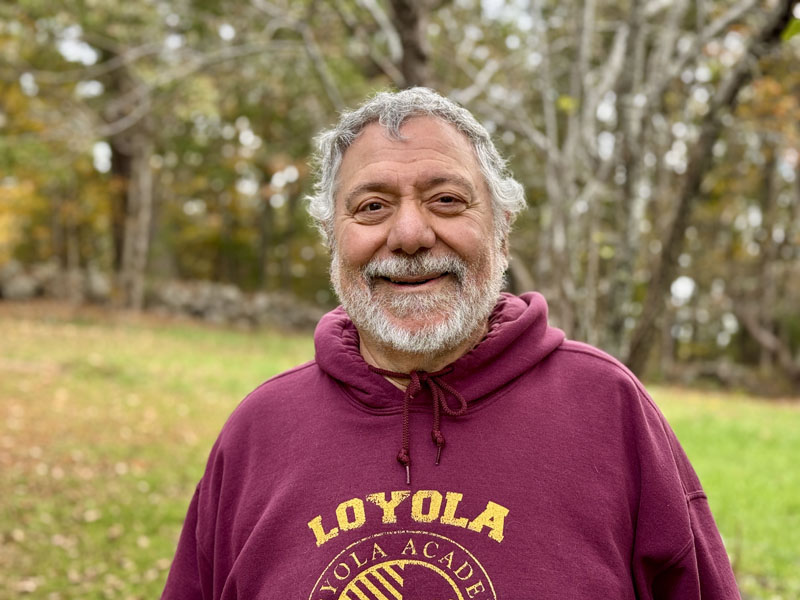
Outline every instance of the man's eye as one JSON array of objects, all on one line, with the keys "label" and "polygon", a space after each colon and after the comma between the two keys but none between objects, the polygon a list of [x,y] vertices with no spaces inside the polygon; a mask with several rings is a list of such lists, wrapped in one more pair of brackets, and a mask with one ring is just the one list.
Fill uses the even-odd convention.
[{"label": "man's eye", "polygon": [[377,223],[385,219],[388,214],[387,207],[385,203],[378,200],[373,201],[367,201],[360,205],[354,214],[355,219],[359,222],[364,223]]},{"label": "man's eye", "polygon": [[463,199],[457,196],[445,194],[435,198],[432,205],[434,210],[438,208],[440,210],[445,211],[449,214],[456,212],[460,212],[467,207]]}]

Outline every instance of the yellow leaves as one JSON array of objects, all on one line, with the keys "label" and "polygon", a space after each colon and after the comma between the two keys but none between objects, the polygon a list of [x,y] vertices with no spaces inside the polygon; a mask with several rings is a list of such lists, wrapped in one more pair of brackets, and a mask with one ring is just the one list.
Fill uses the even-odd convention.
[{"label": "yellow leaves", "polygon": [[8,178],[0,181],[0,212],[4,205],[18,201],[34,194],[35,188],[34,184],[28,180],[18,180],[14,178]]},{"label": "yellow leaves", "polygon": [[615,255],[615,250],[613,246],[607,245],[602,245],[599,253],[601,258],[605,260],[611,260]]},{"label": "yellow leaves", "polygon": [[780,83],[773,77],[766,76],[754,82],[753,86],[754,88],[756,97],[760,97],[760,99],[765,100],[771,97],[777,97],[783,95],[783,89]]},{"label": "yellow leaves", "polygon": [[0,181],[0,263],[10,259],[12,250],[19,241],[22,234],[22,224],[26,218],[27,212],[33,207],[41,206],[45,201],[41,196],[37,195],[35,186],[31,181],[10,178]]},{"label": "yellow leaves", "polygon": [[179,119],[189,121],[198,114],[211,117],[218,115],[219,95],[214,79],[206,75],[199,75],[186,80],[181,87],[181,93],[174,106],[174,112]]},{"label": "yellow leaves", "polygon": [[7,125],[13,125],[13,129],[23,131],[40,133],[46,130],[47,125],[42,118],[44,112],[41,100],[37,98],[31,98],[25,95],[17,83],[0,83],[0,97],[2,101],[0,105],[6,116]]},{"label": "yellow leaves", "polygon": [[568,115],[573,115],[578,108],[579,103],[576,99],[568,95],[561,95],[557,100],[556,105],[558,110]]},{"label": "yellow leaves", "polygon": [[748,121],[754,122],[762,129],[779,133],[784,137],[795,138],[800,137],[800,130],[797,126],[800,121],[800,100],[793,91],[789,81],[770,76],[764,76],[752,82],[752,96],[737,108],[737,114],[743,122]]}]

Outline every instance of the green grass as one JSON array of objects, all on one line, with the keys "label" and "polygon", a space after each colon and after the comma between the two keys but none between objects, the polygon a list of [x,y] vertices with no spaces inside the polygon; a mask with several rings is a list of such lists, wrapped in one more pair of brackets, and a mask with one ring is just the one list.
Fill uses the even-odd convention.
[{"label": "green grass", "polygon": [[[312,357],[313,349],[309,336],[289,336],[271,332],[245,333],[152,319],[133,319],[96,312],[75,313],[56,305],[0,305],[0,598],[157,598],[163,585],[189,499],[202,472],[208,451],[226,417],[246,393],[266,378]],[[783,599],[800,598],[800,471],[795,464],[800,453],[800,404],[774,404],[737,396],[654,387],[653,394],[669,418],[702,479],[735,566],[745,598]]]},{"label": "green grass", "polygon": [[313,349],[309,337],[244,333],[183,324],[124,319],[110,320],[102,315],[47,317],[40,309],[11,311],[0,304],[0,565],[0,598],[19,598],[24,592],[35,598],[158,598],[164,582],[188,502],[203,469],[210,446],[229,413],[250,389],[266,378],[312,357]]},{"label": "green grass", "polygon": [[736,572],[744,598],[787,599],[800,598],[800,427],[800,403],[755,401],[744,396],[656,388],[652,394],[670,421],[701,479]]}]

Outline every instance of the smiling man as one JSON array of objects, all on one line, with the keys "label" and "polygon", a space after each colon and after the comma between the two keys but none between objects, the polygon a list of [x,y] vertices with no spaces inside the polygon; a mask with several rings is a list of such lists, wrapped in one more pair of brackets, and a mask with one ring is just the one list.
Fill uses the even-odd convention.
[{"label": "smiling man", "polygon": [[316,360],[266,381],[245,399],[222,429],[191,503],[163,598],[286,598],[375,600],[615,598],[729,599],[739,597],[728,559],[699,481],[668,424],[636,378],[609,355],[568,339],[548,323],[545,299],[533,292],[517,297],[502,292],[510,226],[525,202],[521,186],[509,175],[486,130],[467,111],[429,90],[419,88],[377,95],[319,137],[318,180],[309,208],[332,252],[331,280],[343,306],[323,317],[315,334]]},{"label": "smiling man", "polygon": [[433,117],[422,116],[406,120],[393,140],[377,122],[366,127],[345,154],[340,167],[337,196],[341,199],[334,208],[332,281],[339,298],[360,333],[360,348],[368,363],[404,372],[415,370],[436,371],[468,351],[486,332],[490,313],[500,295],[506,263],[505,237],[494,233],[495,226],[491,196],[470,145],[464,145],[464,136],[450,125]]}]

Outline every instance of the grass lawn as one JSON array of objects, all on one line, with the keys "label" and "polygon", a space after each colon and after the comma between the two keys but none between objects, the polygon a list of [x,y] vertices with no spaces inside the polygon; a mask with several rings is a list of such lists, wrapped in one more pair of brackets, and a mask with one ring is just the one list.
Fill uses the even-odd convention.
[{"label": "grass lawn", "polygon": [[663,388],[654,388],[653,396],[671,423],[702,481],[716,520],[734,565],[743,597],[773,600],[800,600],[800,428],[800,398],[787,402],[756,401],[746,396]]},{"label": "grass lawn", "polygon": [[[266,332],[244,333],[150,318],[143,319],[86,310],[75,312],[61,305],[0,303],[0,584],[0,598],[158,598],[164,582],[188,502],[203,469],[207,453],[227,415],[246,393],[266,378],[312,357],[311,338]],[[795,466],[800,453],[800,403],[767,403],[740,396],[653,387],[652,393],[671,421],[703,481],[746,598],[800,599],[800,470]]]}]

